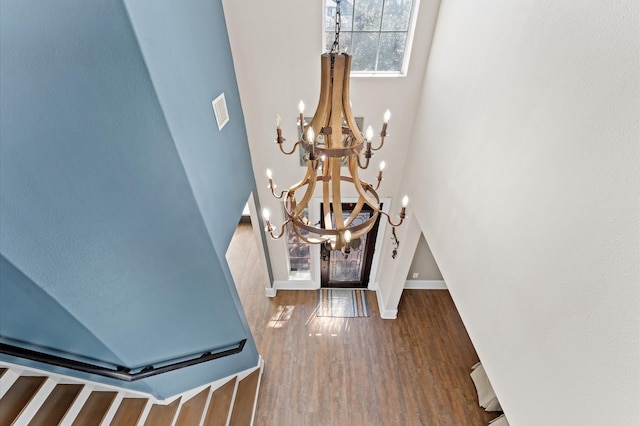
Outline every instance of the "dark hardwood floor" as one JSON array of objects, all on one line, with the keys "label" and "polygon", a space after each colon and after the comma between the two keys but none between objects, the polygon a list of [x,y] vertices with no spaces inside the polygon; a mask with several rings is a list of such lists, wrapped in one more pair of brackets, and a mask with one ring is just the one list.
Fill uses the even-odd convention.
[{"label": "dark hardwood floor", "polygon": [[372,315],[367,318],[320,318],[315,315],[316,291],[278,291],[276,298],[266,298],[264,292],[265,277],[260,276],[253,232],[250,224],[240,224],[228,251],[227,256],[257,347],[265,362],[255,421],[255,425],[379,425],[485,425],[498,414],[488,413],[478,406],[474,385],[469,375],[471,366],[479,361],[448,291],[405,290],[399,308],[398,320],[380,319],[375,292],[366,292]]}]

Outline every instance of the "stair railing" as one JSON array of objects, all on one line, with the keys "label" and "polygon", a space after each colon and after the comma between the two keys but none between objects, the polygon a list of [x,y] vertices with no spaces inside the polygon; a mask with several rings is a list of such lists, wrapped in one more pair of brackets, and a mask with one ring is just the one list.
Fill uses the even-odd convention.
[{"label": "stair railing", "polygon": [[54,355],[4,343],[0,343],[0,353],[12,356],[87,373],[94,374],[123,381],[130,382],[169,372],[240,353],[243,349],[247,339],[243,339],[233,344],[215,348],[204,352],[200,352],[183,357],[178,362],[174,359],[167,360],[143,367],[134,372],[131,368],[120,366],[110,368]]}]

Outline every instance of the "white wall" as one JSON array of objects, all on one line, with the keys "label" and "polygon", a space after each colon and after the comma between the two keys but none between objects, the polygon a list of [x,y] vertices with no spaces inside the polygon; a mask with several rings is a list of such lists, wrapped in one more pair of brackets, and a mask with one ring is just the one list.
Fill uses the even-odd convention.
[{"label": "white wall", "polygon": [[[409,271],[406,277],[407,280],[442,280],[442,275],[425,238],[423,234],[421,233]],[[412,278],[415,273],[419,274],[416,278]]]},{"label": "white wall", "polygon": [[639,135],[640,97],[638,1],[603,2],[599,0],[564,1],[550,0],[492,1],[442,0],[404,181],[411,189],[412,206],[476,348],[512,425],[561,425],[640,424],[640,342]]}]

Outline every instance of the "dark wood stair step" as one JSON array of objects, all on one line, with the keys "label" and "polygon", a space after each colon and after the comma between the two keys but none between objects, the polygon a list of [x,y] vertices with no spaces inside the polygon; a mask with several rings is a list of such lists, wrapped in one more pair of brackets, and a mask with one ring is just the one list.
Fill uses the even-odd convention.
[{"label": "dark wood stair step", "polygon": [[30,401],[46,380],[46,377],[38,376],[22,376],[17,379],[0,401],[0,425],[10,425],[19,416]]},{"label": "dark wood stair step", "polygon": [[72,425],[75,426],[99,426],[114,400],[116,396],[116,392],[93,391],[89,396]]},{"label": "dark wood stair step", "polygon": [[175,426],[186,426],[199,425],[204,413],[204,411],[210,390],[209,386],[182,404]]},{"label": "dark wood stair step", "polygon": [[6,368],[0,368],[0,378],[4,375],[7,370]]},{"label": "dark wood stair step", "polygon": [[47,426],[59,423],[73,403],[84,386],[80,384],[57,384],[54,388],[31,421],[28,426]]},{"label": "dark wood stair step", "polygon": [[256,370],[243,379],[239,382],[230,422],[229,426],[247,426],[251,424],[251,421],[260,372],[260,368]]},{"label": "dark wood stair step", "polygon": [[171,426],[174,418],[179,406],[180,402],[180,397],[170,404],[164,405],[154,404],[151,409],[144,424],[146,426]]},{"label": "dark wood stair step", "polygon": [[110,424],[112,426],[128,426],[137,424],[144,410],[148,401],[146,398],[123,398],[121,403],[118,408],[115,415]]},{"label": "dark wood stair step", "polygon": [[214,391],[211,397],[211,399],[204,422],[204,426],[225,426],[227,421],[236,381],[235,377]]}]

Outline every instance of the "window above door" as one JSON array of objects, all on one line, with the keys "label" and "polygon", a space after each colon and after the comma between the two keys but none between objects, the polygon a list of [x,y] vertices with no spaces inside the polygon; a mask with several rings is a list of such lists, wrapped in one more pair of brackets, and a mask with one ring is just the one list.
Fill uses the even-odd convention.
[{"label": "window above door", "polygon": [[[353,55],[351,76],[404,76],[408,67],[411,43],[415,26],[415,21],[419,0],[341,0],[340,5],[341,20],[340,27],[340,50]],[[330,51],[335,35],[335,22],[336,2],[332,0],[325,0],[324,27],[325,50]]]}]

